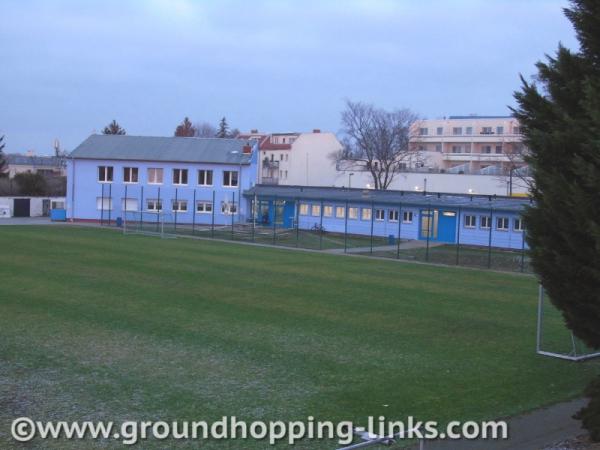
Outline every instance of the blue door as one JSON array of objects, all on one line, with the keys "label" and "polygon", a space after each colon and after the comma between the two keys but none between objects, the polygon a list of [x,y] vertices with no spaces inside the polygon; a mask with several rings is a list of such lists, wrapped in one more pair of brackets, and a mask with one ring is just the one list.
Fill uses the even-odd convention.
[{"label": "blue door", "polygon": [[428,239],[431,241],[454,243],[456,238],[456,225],[457,215],[455,211],[442,210],[436,209],[429,210],[421,210],[420,215],[419,239]]}]

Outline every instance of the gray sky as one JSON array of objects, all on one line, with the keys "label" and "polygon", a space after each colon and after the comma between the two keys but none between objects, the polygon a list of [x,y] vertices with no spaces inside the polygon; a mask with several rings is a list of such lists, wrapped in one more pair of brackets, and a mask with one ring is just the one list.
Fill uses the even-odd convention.
[{"label": "gray sky", "polygon": [[566,0],[366,0],[226,1],[174,0],[104,1],[56,0],[50,1],[2,0],[0,7],[0,134],[5,134],[6,152],[21,152],[32,148],[39,153],[51,153],[54,138],[59,138],[64,148],[71,150],[96,129],[98,133],[113,117],[132,135],[171,135],[183,117],[215,123],[225,114],[230,124],[244,131],[253,128],[268,131],[306,131],[315,128],[337,132],[344,99],[363,100],[387,108],[408,107],[429,119],[452,114],[506,114],[521,73],[528,76],[534,73],[534,63],[546,53],[554,53],[560,40],[569,48],[576,48],[574,32],[562,12]]}]

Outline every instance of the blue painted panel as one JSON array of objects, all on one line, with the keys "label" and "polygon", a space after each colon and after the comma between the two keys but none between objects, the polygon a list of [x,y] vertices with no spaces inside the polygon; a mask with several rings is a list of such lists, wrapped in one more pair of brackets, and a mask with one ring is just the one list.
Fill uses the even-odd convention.
[{"label": "blue painted panel", "polygon": [[439,215],[438,224],[438,232],[437,241],[449,243],[455,243],[456,231],[456,225],[457,217],[456,212],[452,211],[440,211]]}]

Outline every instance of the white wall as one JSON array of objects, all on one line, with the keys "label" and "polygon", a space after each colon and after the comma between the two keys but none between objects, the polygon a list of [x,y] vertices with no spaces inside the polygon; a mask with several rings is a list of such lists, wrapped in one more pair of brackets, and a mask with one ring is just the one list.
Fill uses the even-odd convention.
[{"label": "white wall", "polygon": [[322,133],[304,133],[299,136],[293,144],[290,152],[289,161],[289,171],[287,180],[280,181],[280,184],[292,185],[332,186],[337,176],[335,164],[330,158],[330,154],[341,150],[341,145],[333,133],[324,132]]},{"label": "white wall", "polygon": [[51,208],[51,201],[60,201],[65,202],[65,197],[25,197],[0,197],[0,206],[8,206],[10,210],[10,216],[12,217],[14,213],[14,198],[30,198],[30,217],[41,217],[43,214],[43,200],[49,200]]}]

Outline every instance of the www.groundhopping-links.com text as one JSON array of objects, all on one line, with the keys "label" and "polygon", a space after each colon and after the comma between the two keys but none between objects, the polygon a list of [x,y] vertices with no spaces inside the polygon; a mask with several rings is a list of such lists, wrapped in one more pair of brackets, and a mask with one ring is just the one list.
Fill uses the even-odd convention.
[{"label": "www.groundhopping-links.com text", "polygon": [[248,421],[240,420],[234,416],[228,416],[215,421],[123,421],[118,423],[110,421],[40,421],[27,417],[21,417],[13,420],[11,426],[11,437],[20,443],[35,440],[59,439],[76,440],[94,439],[114,440],[126,445],[133,445],[141,441],[149,439],[163,440],[167,439],[182,440],[254,440],[267,442],[271,445],[286,442],[291,445],[301,440],[309,440],[336,439],[339,444],[346,445],[352,443],[356,432],[364,432],[373,437],[394,437],[402,439],[505,439],[509,436],[507,423],[503,421],[462,422],[454,421],[442,426],[435,421],[419,421],[410,416],[406,421],[397,421],[389,420],[382,416],[367,418],[367,426],[354,425],[351,421],[332,422],[315,420],[311,415],[305,421]]}]

